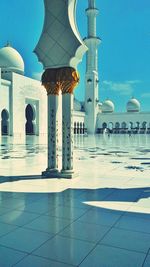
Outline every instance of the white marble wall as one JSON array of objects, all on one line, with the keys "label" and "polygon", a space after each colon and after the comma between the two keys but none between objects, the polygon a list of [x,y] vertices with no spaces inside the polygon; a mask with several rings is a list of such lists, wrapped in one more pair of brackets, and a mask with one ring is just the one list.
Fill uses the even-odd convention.
[{"label": "white marble wall", "polygon": [[128,125],[131,123],[129,122],[133,122],[133,127],[136,127],[138,121],[140,123],[140,127],[144,121],[146,121],[150,128],[150,112],[139,112],[135,113],[133,112],[129,113],[125,112],[123,113],[104,113],[106,114],[100,113],[98,114],[97,127],[98,128],[102,128],[102,125],[104,122],[108,124],[107,125],[111,122],[115,125],[116,122],[119,122],[121,125],[124,121]]},{"label": "white marble wall", "polygon": [[6,109],[8,111],[9,117],[8,123],[9,125],[9,134],[11,129],[12,115],[10,111],[9,99],[10,95],[11,86],[11,82],[3,80],[0,76],[0,136],[1,134],[1,113],[3,109]]},{"label": "white marble wall", "polygon": [[[9,134],[18,137],[25,137],[25,122],[26,124],[25,109],[27,104],[31,104],[36,111],[36,134],[45,137],[47,134],[47,113],[48,115],[47,108],[47,96],[46,91],[39,81],[32,79],[16,73],[12,73],[9,80],[5,80],[0,78],[0,113],[4,109],[8,110],[10,117],[10,130]],[[62,122],[62,97],[60,92],[59,101],[58,131],[58,135],[61,136]],[[73,111],[73,122],[80,122],[84,123],[85,119],[85,112]],[[63,139],[59,138],[59,145],[60,147]],[[1,122],[0,124],[0,134],[1,132]]]},{"label": "white marble wall", "polygon": [[36,111],[36,123],[37,123],[36,127],[37,129],[36,134],[43,134],[43,135],[47,133],[47,97],[45,89],[41,86],[40,82],[24,76],[17,74],[13,73],[12,81],[13,99],[13,131],[14,135],[24,135],[25,133],[25,125],[26,121],[25,114],[25,109],[27,104],[31,104],[35,105]]}]

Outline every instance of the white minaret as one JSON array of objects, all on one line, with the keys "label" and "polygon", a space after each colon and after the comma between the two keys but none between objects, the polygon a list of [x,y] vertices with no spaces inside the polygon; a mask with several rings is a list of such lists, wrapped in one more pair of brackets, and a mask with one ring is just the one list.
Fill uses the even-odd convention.
[{"label": "white minaret", "polygon": [[83,40],[88,48],[86,61],[86,65],[85,86],[85,102],[86,120],[86,124],[87,132],[91,134],[94,134],[96,130],[96,121],[98,109],[98,81],[99,83],[98,76],[98,45],[99,45],[101,41],[99,40],[101,39],[96,36],[96,16],[97,16],[99,12],[95,4],[95,0],[88,0],[88,9],[87,7],[86,12],[88,23],[88,37]]}]

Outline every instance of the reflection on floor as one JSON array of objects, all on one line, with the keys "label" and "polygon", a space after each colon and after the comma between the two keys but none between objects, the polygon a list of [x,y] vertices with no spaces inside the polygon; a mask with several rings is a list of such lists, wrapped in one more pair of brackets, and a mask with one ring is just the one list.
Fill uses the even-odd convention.
[{"label": "reflection on floor", "polygon": [[75,137],[75,164],[79,177],[72,180],[56,179],[41,179],[40,174],[46,167],[46,149],[45,140],[29,137],[24,145],[20,139],[16,141],[6,137],[2,139],[0,154],[0,169],[1,173],[0,182],[0,267],[50,267],[76,266],[87,267],[150,267],[150,261],[150,141],[150,137],[145,135],[128,137],[129,136],[119,136]]}]

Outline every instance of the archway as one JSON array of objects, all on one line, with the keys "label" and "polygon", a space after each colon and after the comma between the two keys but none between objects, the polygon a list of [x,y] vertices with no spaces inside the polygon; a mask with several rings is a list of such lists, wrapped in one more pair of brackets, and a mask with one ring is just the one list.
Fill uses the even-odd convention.
[{"label": "archway", "polygon": [[7,110],[5,109],[3,109],[1,113],[1,134],[4,135],[8,135],[9,133],[9,114]]},{"label": "archway", "polygon": [[77,134],[79,134],[79,122],[77,122]]},{"label": "archway", "polygon": [[143,133],[146,133],[147,129],[147,122],[145,120],[142,124],[142,127]]},{"label": "archway", "polygon": [[147,127],[147,122],[145,120],[142,124],[142,127],[145,131]]},{"label": "archway", "polygon": [[74,134],[76,134],[77,133],[76,122],[74,122]]},{"label": "archway", "polygon": [[105,129],[107,128],[107,123],[105,121],[102,125],[102,128]]},{"label": "archway", "polygon": [[26,106],[25,114],[26,118],[26,126],[25,124],[26,135],[34,135],[35,133],[35,121],[34,123],[35,119],[35,111],[34,107],[29,104]]},{"label": "archway", "polygon": [[120,123],[118,122],[115,123],[115,128],[118,129],[120,128]]},{"label": "archway", "polygon": [[120,124],[121,123],[117,122],[115,124],[115,133],[118,134],[120,133]]},{"label": "archway", "polygon": [[81,121],[80,124],[80,134],[83,134],[83,126]]},{"label": "archway", "polygon": [[113,130],[113,123],[111,122],[109,122],[108,127],[109,130]]},{"label": "archway", "polygon": [[85,132],[85,124],[83,122],[83,135]]},{"label": "archway", "polygon": [[129,122],[128,129],[128,130],[132,130],[133,128],[133,122]]},{"label": "archway", "polygon": [[124,131],[127,127],[127,126],[126,122],[122,122],[121,126]]},{"label": "archway", "polygon": [[139,129],[140,127],[140,122],[136,122],[136,128]]}]

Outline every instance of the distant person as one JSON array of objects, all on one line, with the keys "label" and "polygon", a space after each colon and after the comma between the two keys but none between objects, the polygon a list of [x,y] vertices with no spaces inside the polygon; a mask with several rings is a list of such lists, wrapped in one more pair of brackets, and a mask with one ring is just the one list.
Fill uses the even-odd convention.
[{"label": "distant person", "polygon": [[104,127],[103,134],[106,134],[107,133],[107,129],[105,128]]}]

